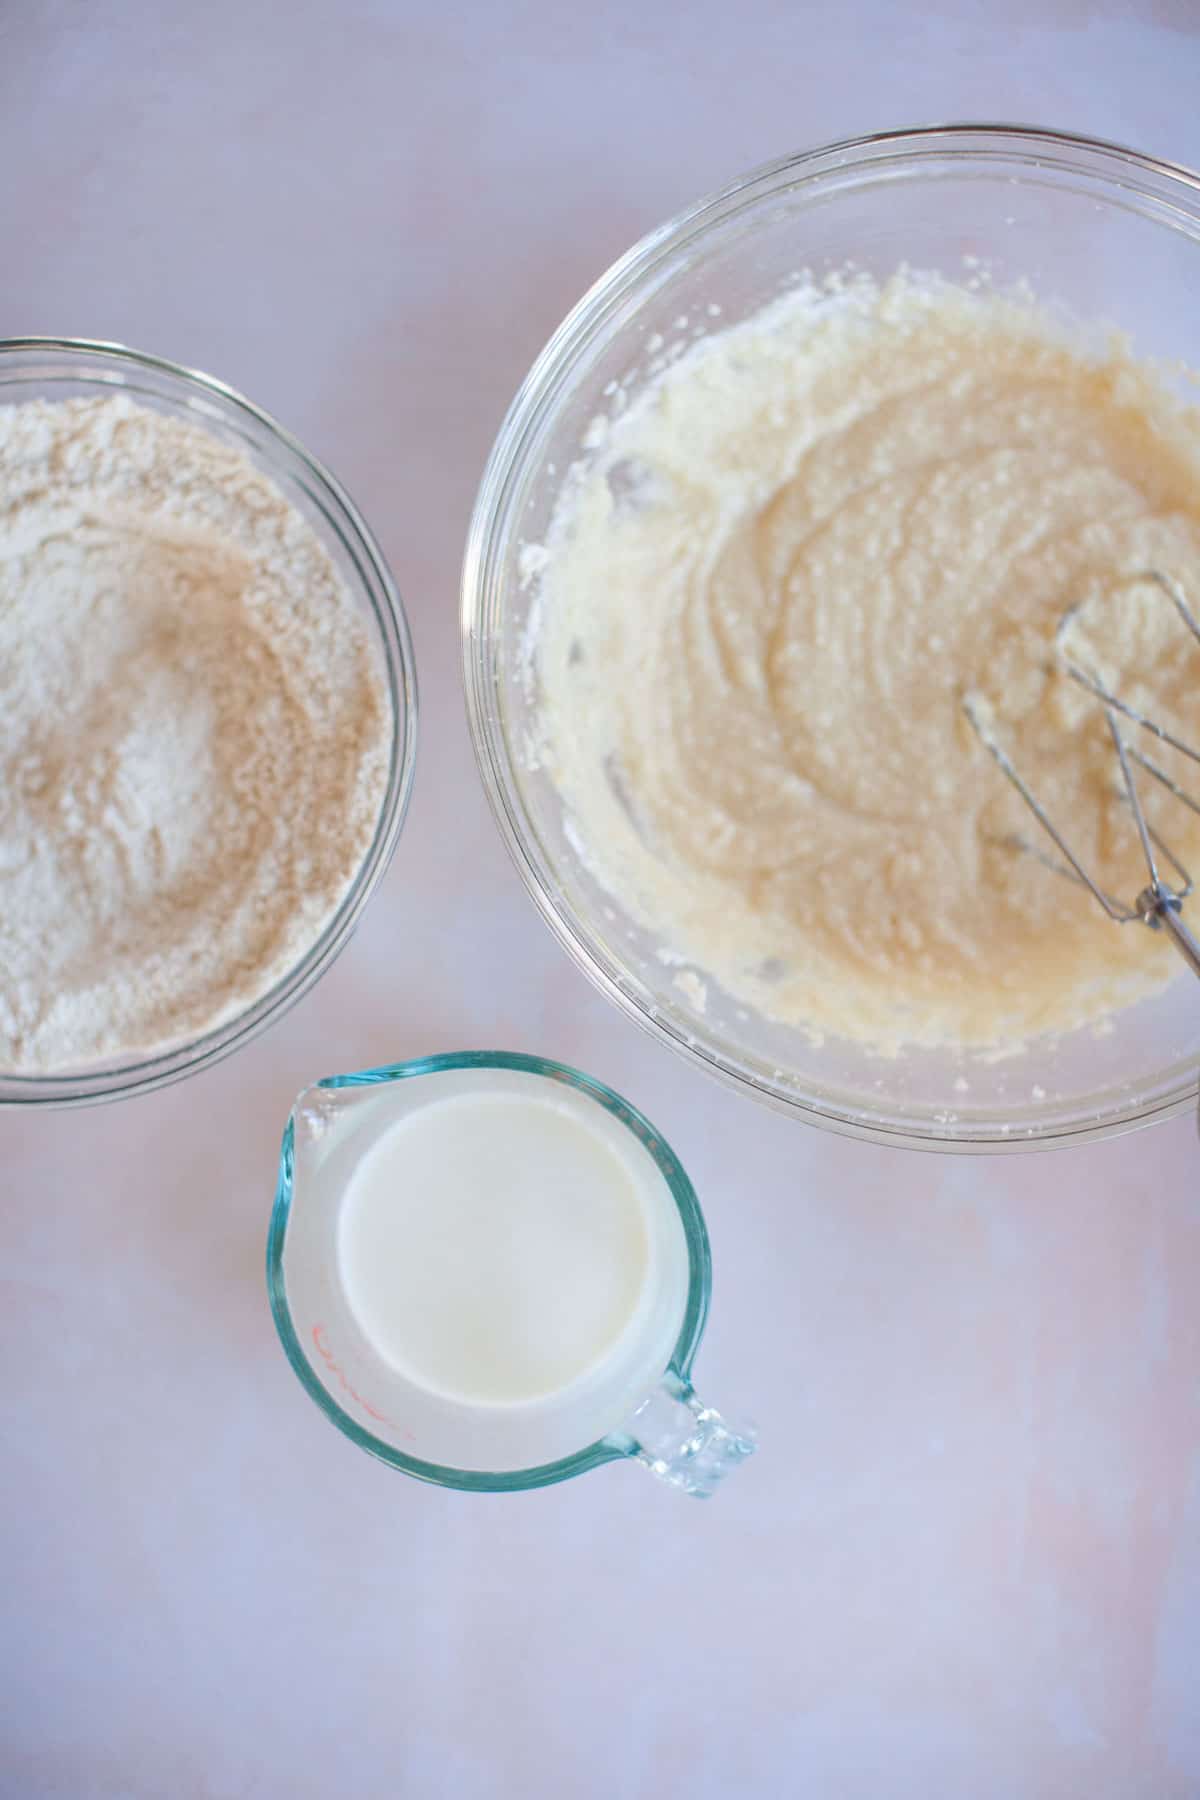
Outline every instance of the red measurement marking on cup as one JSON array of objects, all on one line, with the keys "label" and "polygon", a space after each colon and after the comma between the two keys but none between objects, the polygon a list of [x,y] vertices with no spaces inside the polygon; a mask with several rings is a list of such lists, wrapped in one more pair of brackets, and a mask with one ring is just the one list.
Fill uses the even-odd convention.
[{"label": "red measurement marking on cup", "polygon": [[312,1338],[318,1354],[332,1374],[336,1376],[343,1390],[370,1416],[398,1431],[409,1441],[415,1441],[415,1434],[405,1428],[400,1427],[366,1400],[349,1381],[341,1367],[335,1359],[326,1339],[326,1326],[317,1323],[312,1330]]}]

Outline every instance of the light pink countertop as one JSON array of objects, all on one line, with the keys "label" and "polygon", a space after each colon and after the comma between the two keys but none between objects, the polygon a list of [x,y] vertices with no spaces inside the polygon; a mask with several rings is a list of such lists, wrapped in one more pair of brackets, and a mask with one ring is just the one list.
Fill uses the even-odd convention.
[{"label": "light pink countertop", "polygon": [[[254,1047],[201,1078],[128,1106],[0,1121],[4,1513],[0,1550],[0,1793],[18,1800],[394,1800],[394,1796],[878,1800],[1175,1799],[1200,1793],[1200,1153],[1193,1121],[1059,1156],[970,1161],[881,1151],[805,1129],[706,1082],[605,1005],[550,939],[507,861],[474,776],[458,687],[455,586],[468,512],[489,442],[526,365],[567,307],[614,255],[681,204],[766,156],[863,129],[974,114],[1071,126],[1200,163],[1200,14],[1192,0],[820,7],[762,3],[429,5],[48,0],[0,7],[0,330],[114,337],[219,374],[271,409],[342,476],[381,536],[410,609],[422,686],[420,761],[411,816],[390,874],[350,950],[315,994]],[[708,1507],[690,1503],[622,1465],[528,1496],[477,1499],[408,1482],[353,1450],[303,1395],[277,1346],[263,1291],[263,1244],[279,1135],[292,1094],[312,1076],[441,1049],[483,1046],[537,1050],[595,1071],[646,1109],[689,1166],[709,1216],[716,1267],[712,1321],[697,1369],[705,1396],[760,1423],[762,1452]]]}]

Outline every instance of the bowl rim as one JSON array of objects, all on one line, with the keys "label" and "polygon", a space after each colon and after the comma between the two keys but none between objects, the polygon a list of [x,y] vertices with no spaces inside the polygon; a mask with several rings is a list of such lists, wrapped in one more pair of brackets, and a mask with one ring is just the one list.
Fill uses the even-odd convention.
[{"label": "bowl rim", "polygon": [[[332,918],[297,963],[254,1002],[211,1029],[167,1048],[59,1073],[20,1075],[0,1067],[0,1108],[77,1107],[148,1093],[206,1069],[254,1040],[313,988],[341,953],[388,867],[406,817],[415,772],[418,696],[414,651],[403,600],[377,539],[345,487],[285,426],[234,387],[204,372],[119,342],[71,336],[29,335],[0,337],[0,394],[16,382],[9,371],[38,356],[61,359],[56,369],[28,367],[28,383],[78,383],[180,404],[200,424],[215,419],[236,430],[240,423],[271,474],[269,452],[277,445],[295,465],[307,495],[350,559],[364,604],[374,620],[388,688],[392,725],[388,780],[372,840]],[[140,388],[132,377],[139,372],[159,378],[159,387]]]},{"label": "bowl rim", "polygon": [[806,1096],[734,1066],[725,1053],[643,1003],[618,963],[592,941],[583,920],[559,910],[560,890],[547,886],[529,841],[537,836],[521,797],[493,682],[490,568],[511,495],[520,482],[527,445],[544,422],[570,369],[633,289],[702,234],[768,192],[802,187],[840,169],[890,161],[917,163],[953,152],[985,161],[1016,158],[1070,169],[1067,152],[1081,152],[1092,165],[1086,172],[1168,204],[1183,199],[1180,219],[1200,243],[1200,172],[1119,143],[1059,129],[1011,122],[963,121],[904,127],[856,135],[760,163],[653,227],[599,276],[554,330],[530,368],[505,414],[482,475],[470,523],[461,577],[460,640],[465,706],[477,766],[500,834],[524,884],[559,942],[597,988],[639,1026],[718,1079],[782,1112],[845,1136],[885,1145],[952,1154],[1007,1154],[1042,1151],[1103,1140],[1177,1115],[1197,1106],[1200,1076],[1194,1075],[1153,1096],[1073,1120],[1001,1126],[984,1121],[940,1123],[929,1106],[908,1120],[876,1114],[868,1104],[855,1111]]}]

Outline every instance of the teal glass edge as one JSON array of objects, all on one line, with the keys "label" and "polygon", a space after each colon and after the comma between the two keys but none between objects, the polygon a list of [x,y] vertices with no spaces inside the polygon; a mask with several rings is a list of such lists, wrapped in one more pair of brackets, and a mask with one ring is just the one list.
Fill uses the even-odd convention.
[{"label": "teal glass edge", "polygon": [[[435,1055],[321,1079],[313,1086],[333,1090],[374,1086],[444,1071],[490,1068],[528,1072],[564,1083],[591,1097],[632,1131],[657,1164],[674,1198],[684,1230],[689,1260],[689,1289],[681,1331],[663,1376],[673,1375],[686,1385],[706,1321],[711,1287],[711,1251],[706,1227],[692,1183],[669,1144],[640,1111],[602,1082],[567,1065],[523,1053],[476,1051]],[[294,1107],[284,1130],[276,1190],[267,1239],[266,1268],[268,1294],[276,1330],[292,1368],[307,1392],[329,1419],[358,1447],[411,1477],[437,1485],[472,1491],[508,1492],[555,1484],[632,1453],[632,1442],[611,1435],[566,1458],[533,1468],[503,1473],[454,1469],[407,1456],[364,1429],[337,1404],[311,1367],[295,1331],[286,1297],[283,1260],[294,1185]]]}]

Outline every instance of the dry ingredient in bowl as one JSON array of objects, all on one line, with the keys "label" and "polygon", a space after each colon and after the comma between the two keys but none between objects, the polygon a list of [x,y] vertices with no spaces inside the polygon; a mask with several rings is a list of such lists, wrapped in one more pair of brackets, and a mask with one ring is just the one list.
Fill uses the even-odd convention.
[{"label": "dry ingredient in bowl", "polygon": [[[1091,901],[1012,843],[1031,821],[961,714],[963,688],[977,690],[1001,741],[1107,887],[1132,897],[1145,882],[1102,715],[1056,667],[1053,633],[1064,609],[1077,602],[1110,682],[1200,743],[1200,660],[1157,593],[1135,577],[1149,565],[1173,574],[1200,605],[1200,420],[1118,341],[1090,343],[1024,297],[901,275],[881,288],[866,278],[799,292],[695,345],[591,428],[585,456],[566,481],[546,543],[526,549],[539,717],[532,755],[552,773],[586,862],[667,947],[770,1017],[892,1051],[907,1042],[996,1045],[1082,1024],[1162,985],[1179,966],[1160,935],[1114,927]],[[1148,797],[1165,832],[1200,873],[1200,824],[1157,790]]]},{"label": "dry ingredient in bowl", "polygon": [[259,999],[303,957],[342,901],[375,833],[388,774],[391,724],[381,672],[363,620],[311,527],[243,453],[193,425],[115,397],[0,407],[0,1070],[31,1076],[162,1049],[215,1027]]}]

